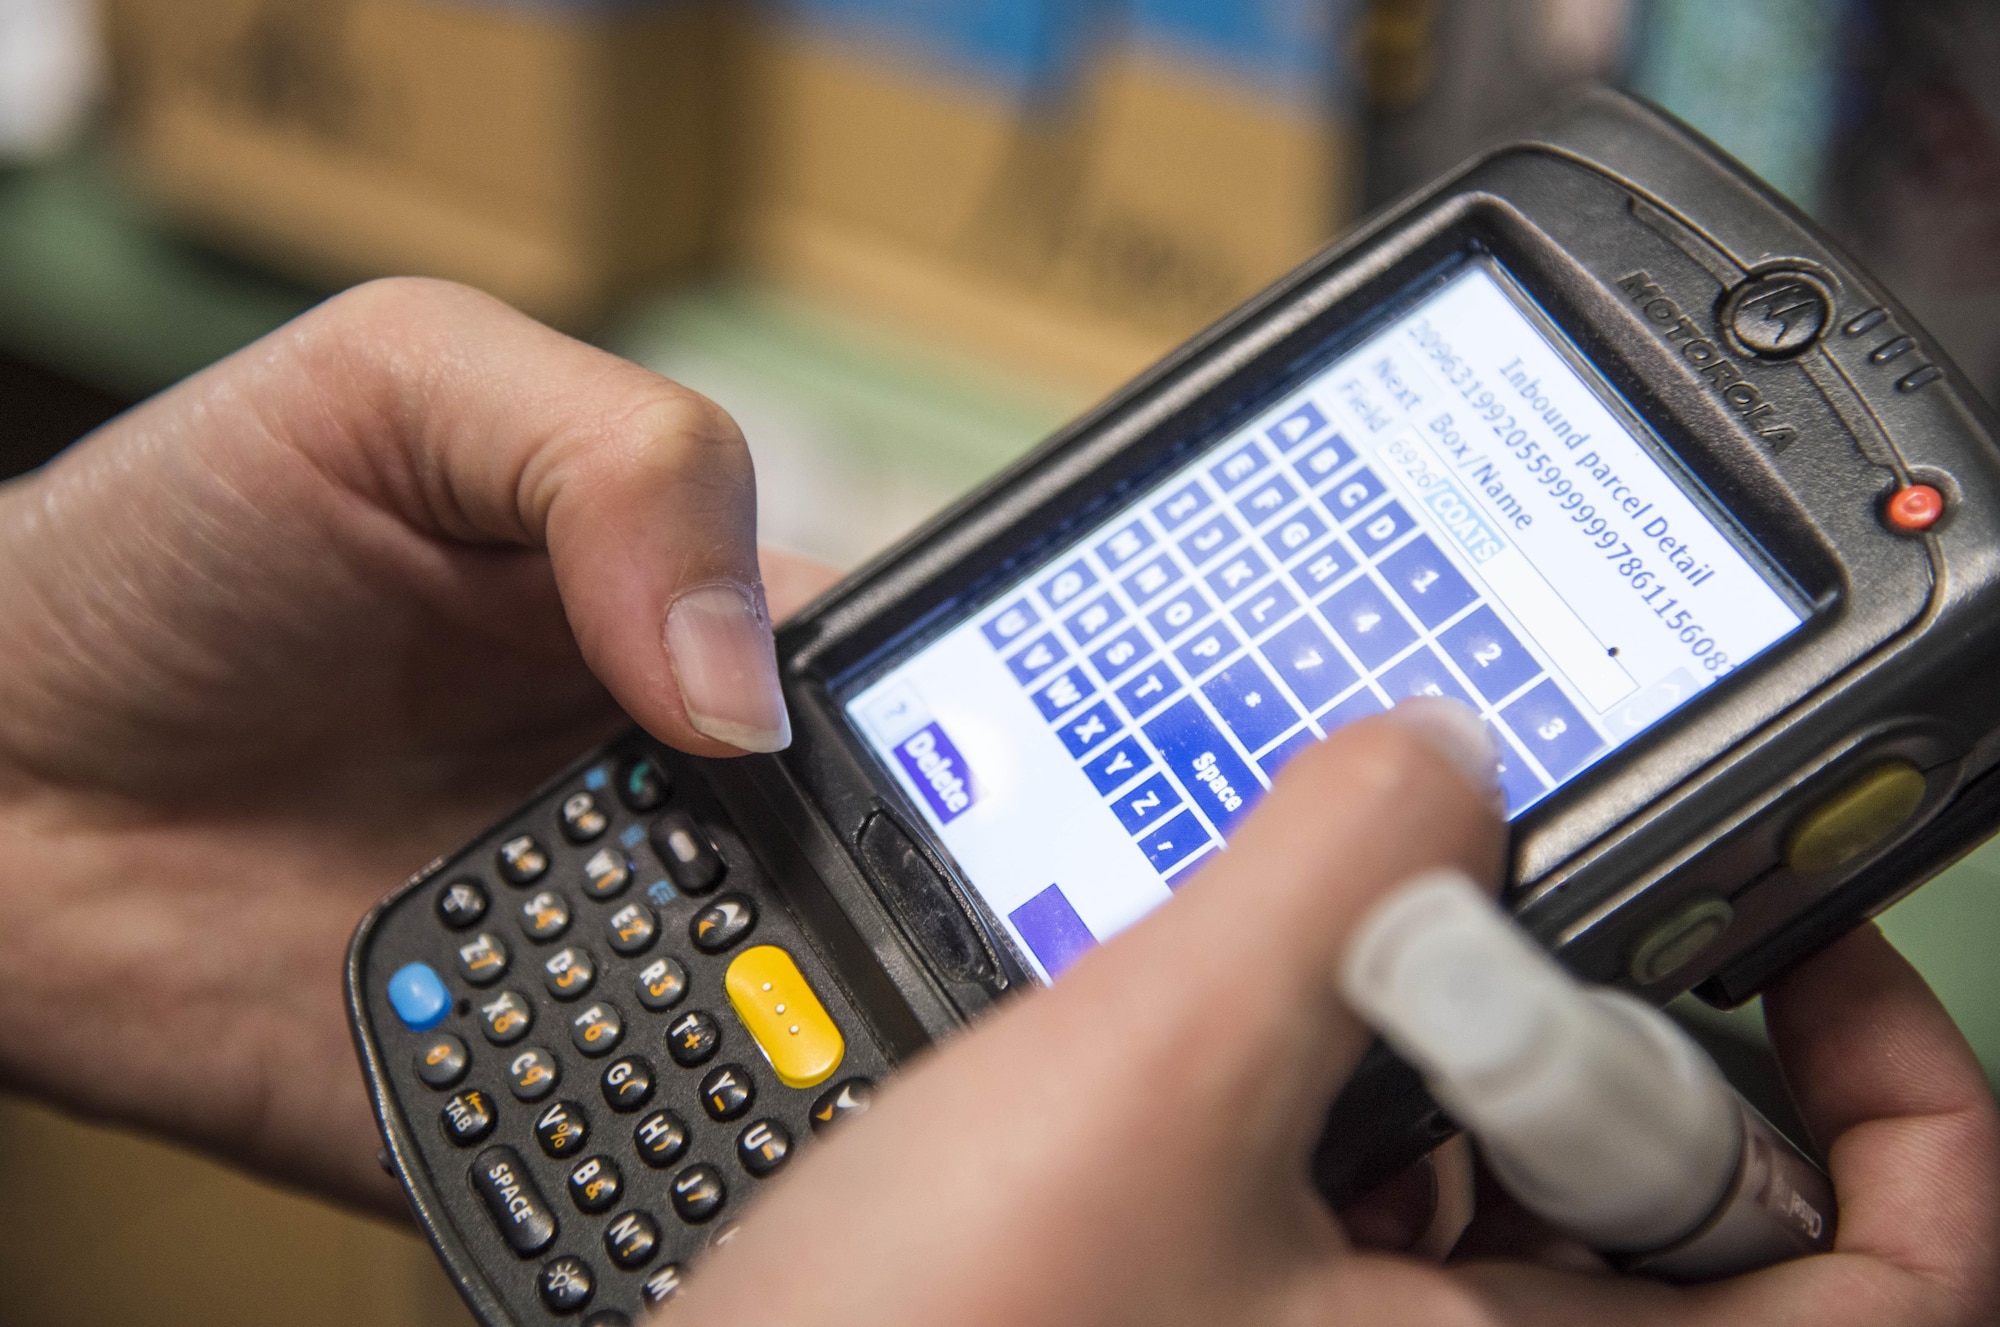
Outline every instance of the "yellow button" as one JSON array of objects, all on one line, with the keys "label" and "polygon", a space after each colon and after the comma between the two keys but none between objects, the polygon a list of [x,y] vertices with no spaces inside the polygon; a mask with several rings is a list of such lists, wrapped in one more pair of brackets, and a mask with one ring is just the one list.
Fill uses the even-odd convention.
[{"label": "yellow button", "polygon": [[736,1014],[752,1034],[782,1083],[791,1088],[809,1088],[829,1078],[843,1061],[845,1047],[843,1037],[790,955],[780,948],[764,944],[745,951],[732,962],[726,972],[725,989]]},{"label": "yellow button", "polygon": [[1894,761],[1871,769],[1801,818],[1793,828],[1786,850],[1786,862],[1796,873],[1809,874],[1836,870],[1888,841],[1918,809],[1926,790],[1924,775],[1906,761]]}]

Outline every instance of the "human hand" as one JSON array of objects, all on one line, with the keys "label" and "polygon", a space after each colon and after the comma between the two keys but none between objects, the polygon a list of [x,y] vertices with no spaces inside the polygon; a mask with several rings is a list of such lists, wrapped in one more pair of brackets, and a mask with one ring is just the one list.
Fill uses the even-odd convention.
[{"label": "human hand", "polygon": [[1892,1323],[1904,1327],[1989,1323],[2000,1317],[2000,1112],[1972,1050],[1921,977],[1869,922],[1783,976],[1764,993],[1765,1023],[1799,1112],[1828,1161],[1838,1207],[1835,1251],[1707,1285],[1674,1287],[1637,1279],[1556,1271],[1589,1264],[1581,1250],[1547,1231],[1502,1195],[1481,1214],[1458,1249],[1461,1276],[1494,1321],[1630,1324],[1732,1323],[1821,1327]]},{"label": "human hand", "polygon": [[889,1084],[872,1110],[794,1166],[691,1278],[661,1321],[833,1327],[1081,1327],[1270,1324],[1908,1323],[1989,1322],[2000,1303],[2000,1119],[1968,1048],[1917,976],[1867,927],[1796,970],[1767,995],[1774,1037],[1807,1119],[1829,1149],[1841,1205],[1838,1252],[1711,1285],[1685,1288],[1611,1275],[1600,1262],[1500,1206],[1465,1241],[1483,1254],[1445,1264],[1364,1249],[1309,1188],[1306,1163],[1327,1107],[1370,1035],[1337,998],[1337,975],[1351,930],[1377,900],[1422,871],[1446,865],[1495,881],[1503,835],[1483,784],[1492,759],[1467,711],[1409,706],[1338,733],[1292,763],[1225,853],[1166,906],[1076,964],[1055,986],[1023,996]]},{"label": "human hand", "polygon": [[107,426],[40,472],[0,487],[0,908],[0,1080],[84,1112],[164,1131],[253,1168],[398,1212],[403,1199],[373,1161],[379,1144],[346,1029],[340,983],[347,936],[364,909],[430,857],[488,822],[631,715],[667,742],[705,756],[780,746],[787,732],[762,594],[780,617],[827,582],[811,564],[767,553],[760,582],[750,461],[735,425],[711,403],[635,366],[546,330],[479,294],[429,282],[385,282],[352,291]]}]

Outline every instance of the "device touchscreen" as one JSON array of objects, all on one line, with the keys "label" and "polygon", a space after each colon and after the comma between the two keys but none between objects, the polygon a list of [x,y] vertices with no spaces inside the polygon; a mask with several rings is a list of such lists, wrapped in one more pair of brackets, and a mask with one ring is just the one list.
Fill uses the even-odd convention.
[{"label": "device touchscreen", "polygon": [[1652,435],[1496,262],[1477,257],[1276,402],[846,699],[846,714],[1044,979],[1164,900],[1229,836],[1287,760],[1331,730],[1417,694],[1454,696],[1475,706],[1499,736],[1509,815],[1527,807],[1802,624],[1802,600],[1712,505]]}]

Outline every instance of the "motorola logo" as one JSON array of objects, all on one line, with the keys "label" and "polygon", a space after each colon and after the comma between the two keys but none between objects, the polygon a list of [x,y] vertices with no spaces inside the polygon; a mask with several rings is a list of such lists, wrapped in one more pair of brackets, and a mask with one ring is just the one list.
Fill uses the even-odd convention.
[{"label": "motorola logo", "polygon": [[1722,320],[1729,333],[1745,351],[1764,359],[1789,359],[1803,352],[1816,343],[1832,319],[1832,302],[1825,288],[1817,280],[1796,272],[1776,272],[1752,279],[1737,288],[1726,301]]}]

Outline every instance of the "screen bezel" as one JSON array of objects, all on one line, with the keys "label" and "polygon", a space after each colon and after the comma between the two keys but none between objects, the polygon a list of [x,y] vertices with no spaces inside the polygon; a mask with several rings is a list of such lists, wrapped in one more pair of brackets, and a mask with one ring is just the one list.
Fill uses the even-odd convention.
[{"label": "screen bezel", "polygon": [[[1162,486],[1210,464],[1223,450],[1244,440],[1241,423],[1267,415],[1271,407],[1326,376],[1386,330],[1416,313],[1473,272],[1485,277],[1530,328],[1541,335],[1580,385],[1594,395],[1667,481],[1678,487],[1753,572],[1764,580],[1794,617],[1776,639],[1731,671],[1778,647],[1809,622],[1817,607],[1662,440],[1646,419],[1621,396],[1486,246],[1473,242],[1328,341],[1315,359],[1302,364],[1290,379],[1269,384],[1263,400],[1245,403],[1240,419],[1204,439],[1129,492],[1124,501],[1061,535],[1051,535],[1039,558],[988,586],[956,596],[949,608],[830,684],[829,696],[858,728],[852,709],[860,697],[998,603],[1018,597],[1030,585],[1160,497]],[[985,904],[989,921],[998,921],[985,886],[969,863],[956,861],[959,874]],[[898,773],[885,753],[868,744],[866,731],[862,738],[879,776],[900,784]],[[1520,820],[1588,770],[1589,765],[1539,795],[1509,820]],[[1643,731],[1610,741],[1590,765],[1609,758],[1639,737]],[[904,804],[923,820],[932,839],[942,837],[912,798]],[[1655,721],[1666,722],[1689,701]]]},{"label": "screen bezel", "polygon": [[[1570,871],[1583,849],[1693,777],[1919,613],[1930,589],[1814,515],[1812,504],[1874,491],[1861,458],[1819,448],[1810,459],[1822,472],[1801,483],[1797,456],[1782,464],[1731,415],[1707,404],[1688,373],[1615,298],[1615,273],[1592,271],[1551,237],[1581,186],[1616,192],[1630,245],[1659,240],[1629,215],[1630,188],[1573,159],[1528,149],[1503,153],[1379,221],[1247,305],[891,553],[780,635],[780,649],[801,738],[785,764],[839,832],[848,836],[872,808],[893,807],[911,828],[927,825],[843,714],[840,699],[929,640],[1231,426],[1377,327],[1425,283],[1474,252],[1490,254],[1697,483],[1811,604],[1808,618],[1779,644],[1545,798],[1514,823],[1513,883],[1519,891]],[[925,832],[926,848],[949,865],[948,854]]]}]

